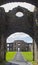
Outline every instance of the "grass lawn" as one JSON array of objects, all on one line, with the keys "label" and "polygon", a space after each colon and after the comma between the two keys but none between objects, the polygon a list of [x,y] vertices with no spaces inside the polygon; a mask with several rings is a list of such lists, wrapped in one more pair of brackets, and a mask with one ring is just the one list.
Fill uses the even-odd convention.
[{"label": "grass lawn", "polygon": [[[32,54],[34,53],[30,52],[21,52],[21,53],[25,60],[28,60],[26,61],[32,62],[33,65],[38,65],[38,62],[37,64],[34,60],[33,62],[33,55]],[[9,61],[13,59],[14,59],[14,58],[16,54],[16,52],[7,52],[6,55],[6,60]],[[5,63],[1,63],[0,65],[5,65]]]},{"label": "grass lawn", "polygon": [[6,60],[9,61],[13,59],[14,59],[16,52],[7,52],[6,55]]},{"label": "grass lawn", "polygon": [[32,62],[33,65],[38,65],[38,62],[33,61],[33,53],[31,52],[21,52],[23,57],[24,57],[24,59],[30,62]]},{"label": "grass lawn", "polygon": [[33,53],[31,52],[21,52],[23,57],[24,57],[25,60],[32,62],[33,60]]}]

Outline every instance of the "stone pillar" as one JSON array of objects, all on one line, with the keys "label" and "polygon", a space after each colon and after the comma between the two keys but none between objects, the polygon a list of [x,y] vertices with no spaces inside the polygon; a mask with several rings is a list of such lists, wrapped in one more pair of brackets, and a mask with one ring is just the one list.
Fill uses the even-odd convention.
[{"label": "stone pillar", "polygon": [[3,61],[5,56],[5,52],[4,54],[5,50],[4,50],[6,42],[5,39],[5,35],[4,37],[6,30],[6,25],[5,27],[6,23],[6,18],[5,14],[6,16],[4,8],[0,7],[0,61]]},{"label": "stone pillar", "polygon": [[6,50],[5,46],[6,48],[5,44],[6,46],[6,44],[4,36],[2,34],[1,38],[1,42],[0,45],[1,43],[0,54],[0,61],[4,61],[5,60]]},{"label": "stone pillar", "polygon": [[38,53],[37,48],[37,42],[36,44],[35,40],[33,40],[33,46],[34,44],[33,49],[33,60],[36,61],[37,61],[37,51]]},{"label": "stone pillar", "polygon": [[33,40],[34,38],[33,43],[33,57],[34,55],[33,60],[38,61],[38,8],[35,7],[34,14],[34,36]]},{"label": "stone pillar", "polygon": [[1,50],[1,34],[0,37],[0,63],[2,61]]},{"label": "stone pillar", "polygon": [[4,57],[4,51],[3,40],[3,36],[1,36],[0,41],[1,41],[0,44],[0,61],[3,61]]},{"label": "stone pillar", "polygon": [[[38,60],[38,51],[37,53],[37,62]],[[37,52],[38,50],[38,42],[37,44]]]}]

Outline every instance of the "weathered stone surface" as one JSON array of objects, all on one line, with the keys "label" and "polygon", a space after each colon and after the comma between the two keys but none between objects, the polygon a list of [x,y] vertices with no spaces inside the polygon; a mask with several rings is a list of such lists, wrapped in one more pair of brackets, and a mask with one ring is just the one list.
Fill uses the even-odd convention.
[{"label": "weathered stone surface", "polygon": [[35,8],[34,15],[34,60],[38,61],[38,8]]},{"label": "weathered stone surface", "polygon": [[[8,26],[7,31],[7,36],[6,34],[7,38],[10,34],[12,34],[16,32],[24,32],[28,34],[33,37],[34,32],[33,31],[33,26],[34,22],[33,21],[33,13],[30,12],[26,9],[19,6],[15,8],[7,13],[7,22]],[[23,13],[25,15],[22,17],[18,17],[15,15],[18,11],[19,13],[19,11]]]},{"label": "weathered stone surface", "polygon": [[[6,54],[6,42],[5,41],[6,41],[6,38],[11,34],[16,32],[23,32],[29,34],[35,41],[36,42],[35,53],[34,53],[35,54],[35,60],[37,60],[38,59],[38,8],[35,9],[34,13],[28,11],[28,10],[22,7],[19,7],[19,6],[8,12],[8,13],[5,13],[4,9],[3,8],[0,8],[0,47],[2,50],[0,50],[2,52],[0,53],[0,58],[2,58],[3,60],[5,59],[5,54]],[[15,14],[20,11],[20,12],[23,12],[24,16],[20,18],[19,17],[16,17],[16,15]],[[4,37],[1,36],[4,35]],[[36,53],[36,50],[37,50],[37,53]],[[33,14],[35,15],[33,16]],[[37,57],[36,57],[37,54]],[[33,20],[33,19],[35,19]],[[3,49],[5,49],[3,50]],[[37,49],[36,49],[37,48]],[[36,53],[36,54],[35,53]]]},{"label": "weathered stone surface", "polygon": [[5,51],[4,53],[5,49],[4,50],[5,45],[4,47],[5,41],[5,35],[4,37],[5,31],[5,24],[6,26],[5,22],[6,24],[5,17],[5,12],[4,8],[0,8],[0,62],[4,60],[4,55]]}]

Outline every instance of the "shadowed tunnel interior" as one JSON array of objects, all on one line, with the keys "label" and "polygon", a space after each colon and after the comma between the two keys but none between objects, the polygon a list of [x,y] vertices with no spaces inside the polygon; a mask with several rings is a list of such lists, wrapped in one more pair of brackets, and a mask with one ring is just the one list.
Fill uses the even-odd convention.
[{"label": "shadowed tunnel interior", "polygon": [[[6,21],[7,25],[6,23],[7,29],[5,33],[6,33],[6,36],[8,36],[13,33],[16,32],[24,32],[28,34],[33,37],[34,34],[33,29],[33,23],[34,25],[33,17],[33,13],[28,11],[28,10],[22,7],[19,6],[10,11],[6,14],[6,19],[7,23]],[[21,17],[17,17],[16,14],[18,12],[22,12],[24,15]]]},{"label": "shadowed tunnel interior", "polygon": [[[37,47],[38,39],[38,24],[37,26],[38,18],[38,8],[36,7],[35,6],[34,12],[31,12],[27,9],[23,7],[19,6],[16,7],[11,10],[8,11],[10,12],[5,12],[4,8],[2,7],[0,7],[0,42],[3,46],[3,47],[1,45],[0,50],[1,48],[2,47],[2,52],[0,55],[1,59],[4,60],[5,60],[6,56],[5,58],[6,54],[5,56],[6,53],[6,40],[9,35],[14,33],[17,32],[22,32],[26,33],[31,36],[34,40],[34,42],[36,46],[34,46],[35,48],[34,47],[35,52],[34,50],[35,54],[35,58],[33,58],[37,60],[38,54],[38,53],[35,53],[38,51],[36,51],[38,48],[35,47]],[[16,12],[17,14],[19,12],[23,13],[23,16],[21,17],[16,16]],[[4,1],[2,2],[6,3],[8,1],[6,0],[6,2]],[[0,5],[3,4],[1,1]],[[5,53],[3,54],[2,55],[3,52]],[[36,3],[35,5],[37,6]],[[34,4],[34,3],[33,2],[33,4]],[[37,16],[37,17],[36,18],[36,16]],[[36,41],[36,42],[35,43],[35,41]],[[36,58],[36,56],[37,56],[37,57]],[[5,49],[5,50],[4,50],[4,49]]]}]

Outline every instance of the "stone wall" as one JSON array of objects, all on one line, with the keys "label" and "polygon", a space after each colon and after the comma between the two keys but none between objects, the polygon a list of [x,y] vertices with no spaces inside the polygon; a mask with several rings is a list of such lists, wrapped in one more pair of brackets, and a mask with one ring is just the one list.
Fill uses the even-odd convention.
[{"label": "stone wall", "polygon": [[33,45],[34,49],[33,47],[33,57],[35,58],[32,58],[36,61],[38,61],[38,8],[35,7],[34,14],[34,38],[33,43],[34,41]]},{"label": "stone wall", "polygon": [[0,7],[0,61],[3,61],[5,58],[4,54],[5,55],[4,53],[5,49],[4,48],[6,43],[5,42],[5,35],[4,37],[5,29],[5,21],[6,23],[5,18],[5,12],[4,8]]}]

